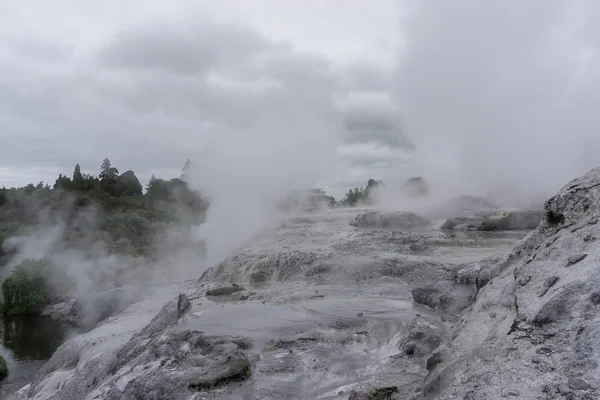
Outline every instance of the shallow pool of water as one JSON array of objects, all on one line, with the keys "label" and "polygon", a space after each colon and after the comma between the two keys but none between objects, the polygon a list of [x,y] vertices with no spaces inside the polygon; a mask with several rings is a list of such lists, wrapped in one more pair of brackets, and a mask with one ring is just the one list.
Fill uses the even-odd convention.
[{"label": "shallow pool of water", "polygon": [[37,372],[52,355],[56,349],[72,335],[77,333],[73,327],[44,316],[20,316],[16,317],[4,317],[0,319],[0,355],[6,359],[9,370],[9,376],[0,383],[0,398],[5,398],[10,393],[29,383]]}]

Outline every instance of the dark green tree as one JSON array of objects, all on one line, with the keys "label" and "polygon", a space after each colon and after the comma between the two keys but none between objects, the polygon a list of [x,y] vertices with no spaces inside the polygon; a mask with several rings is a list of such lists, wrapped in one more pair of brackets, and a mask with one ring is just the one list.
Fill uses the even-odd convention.
[{"label": "dark green tree", "polygon": [[77,163],[74,169],[73,175],[72,178],[72,182],[73,190],[78,191],[80,191],[84,189],[84,179],[82,174],[81,171],[80,165]]},{"label": "dark green tree", "polygon": [[112,167],[109,159],[105,158],[102,163],[100,172],[99,176],[100,186],[103,191],[109,194],[114,194],[116,187],[116,183],[119,172],[118,172],[117,168]]},{"label": "dark green tree", "polygon": [[141,184],[135,174],[132,170],[128,170],[122,174],[117,177],[116,182],[115,195],[120,196],[142,196],[143,192],[143,188]]},{"label": "dark green tree", "polygon": [[61,175],[60,173],[58,178],[57,178],[53,187],[56,190],[61,190],[68,191],[72,189],[72,181],[69,177]]}]

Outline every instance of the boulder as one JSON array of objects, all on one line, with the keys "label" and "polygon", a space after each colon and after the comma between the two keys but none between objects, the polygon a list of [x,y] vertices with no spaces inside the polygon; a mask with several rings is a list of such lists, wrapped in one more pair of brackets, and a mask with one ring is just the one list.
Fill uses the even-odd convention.
[{"label": "boulder", "polygon": [[408,330],[408,334],[398,345],[402,352],[407,355],[417,357],[422,357],[427,356],[442,344],[443,331],[443,327],[433,321],[429,321],[424,317],[420,315],[417,315],[410,324]]},{"label": "boulder", "polygon": [[543,217],[543,210],[531,209],[533,210],[502,210],[488,211],[482,215],[466,216],[460,216],[447,219],[440,229],[444,230],[495,231],[532,230],[537,228]]},{"label": "boulder", "polygon": [[245,289],[241,286],[235,283],[231,284],[233,285],[227,286],[222,286],[209,290],[206,292],[206,296],[220,296],[231,295],[237,292],[242,291]]},{"label": "boulder", "polygon": [[376,228],[399,229],[410,229],[419,228],[427,226],[430,222],[429,220],[414,213],[410,212],[389,212],[367,211],[357,215],[354,220],[350,222],[351,226],[362,228]]},{"label": "boulder", "polygon": [[66,322],[72,325],[78,326],[80,322],[78,315],[74,312],[73,305],[76,300],[72,299],[66,301],[46,306],[42,311],[42,316],[47,316],[58,321]]},{"label": "boulder", "polygon": [[542,210],[514,210],[506,212],[504,215],[492,216],[486,218],[479,227],[478,230],[483,231],[495,231],[518,230],[533,230],[540,224],[543,214]]}]

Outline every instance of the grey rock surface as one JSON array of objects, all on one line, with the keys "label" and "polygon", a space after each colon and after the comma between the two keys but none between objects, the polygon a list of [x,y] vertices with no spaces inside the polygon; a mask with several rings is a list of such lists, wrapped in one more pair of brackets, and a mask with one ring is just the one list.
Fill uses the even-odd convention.
[{"label": "grey rock surface", "polygon": [[[546,202],[543,222],[511,254],[506,261],[495,268],[479,291],[476,301],[453,328],[452,340],[435,352],[428,363],[431,367],[420,394],[415,395],[414,399],[492,399],[503,398],[544,399],[594,399],[600,397],[599,341],[600,323],[598,304],[600,280],[600,243],[585,239],[600,234],[597,224],[593,223],[599,216],[600,200],[600,169],[595,169],[563,187],[557,194]],[[570,259],[577,258],[577,263],[566,267]]]},{"label": "grey rock surface", "polygon": [[426,318],[418,314],[413,320],[408,328],[408,333],[404,339],[398,345],[402,352],[410,356],[421,357],[428,356],[441,345],[444,336],[445,328],[442,324],[435,320]]},{"label": "grey rock surface", "polygon": [[367,211],[357,215],[355,219],[349,223],[350,225],[361,228],[376,228],[399,229],[404,229],[421,228],[427,226],[430,222],[429,220],[414,213],[410,212],[389,212]]},{"label": "grey rock surface", "polygon": [[543,210],[531,209],[533,210],[490,210],[479,215],[463,216],[452,217],[447,219],[445,223],[441,226],[441,230],[466,230],[489,231],[533,230],[542,222]]},{"label": "grey rock surface", "polygon": [[[531,252],[537,245],[534,232],[509,256],[500,256],[499,253],[512,249],[518,239],[474,232],[467,235],[442,233],[429,226],[415,233],[400,229],[352,229],[348,224],[356,215],[356,210],[335,210],[308,218],[287,218],[265,236],[257,236],[252,242],[203,274],[198,281],[172,288],[163,295],[153,292],[151,296],[102,321],[94,329],[65,343],[35,377],[32,383],[15,394],[12,399],[218,398],[217,399],[367,398],[409,399],[415,396],[437,396],[453,384],[442,371],[453,372],[451,364],[461,371],[460,364],[453,361],[463,353],[466,358],[482,338],[463,338],[461,332],[480,326],[502,339],[513,325],[514,318],[506,317],[515,301],[506,288],[493,304],[483,306],[479,303],[495,291],[508,286],[499,284],[506,278],[514,287],[527,288],[535,284],[535,299],[532,302],[546,299],[567,282],[564,273],[577,273],[596,258],[589,249],[575,249],[560,257],[562,275],[556,271],[538,278],[534,270],[514,276],[507,271],[526,261],[532,265],[542,259]],[[533,317],[528,326],[552,326],[553,318],[566,319],[564,300],[554,305],[561,312],[541,314],[536,323]],[[578,229],[577,234],[590,239],[584,242],[589,248],[597,242],[591,239],[595,235],[588,224]],[[586,253],[588,257],[567,268],[568,255]],[[592,305],[600,304],[600,289],[587,294],[587,302]],[[569,376],[595,387],[595,380],[589,375]],[[560,278],[540,297],[541,289],[556,276]],[[584,390],[570,388],[568,380],[563,379],[561,388],[568,391]],[[571,386],[581,388],[586,384],[572,379]],[[245,301],[223,301],[223,299],[243,300],[236,295],[243,294]],[[537,358],[551,351],[543,348]],[[580,337],[594,333],[580,332]]]},{"label": "grey rock surface", "polygon": [[41,314],[44,316],[47,316],[56,320],[69,323],[69,324],[77,326],[80,322],[78,315],[74,312],[73,305],[76,300],[72,299],[66,301],[44,307]]},{"label": "grey rock surface", "polygon": [[[251,348],[251,340],[244,337],[218,336],[208,336],[202,332],[186,328],[185,316],[189,308],[189,302],[184,295],[180,294],[177,299],[170,301],[150,322],[142,331],[132,337],[127,344],[117,351],[108,367],[108,375],[100,386],[86,397],[93,399],[188,399],[196,392],[218,389],[224,386],[247,379],[250,375],[250,362],[244,351]],[[183,306],[183,315],[181,303],[188,303],[187,307]]]}]

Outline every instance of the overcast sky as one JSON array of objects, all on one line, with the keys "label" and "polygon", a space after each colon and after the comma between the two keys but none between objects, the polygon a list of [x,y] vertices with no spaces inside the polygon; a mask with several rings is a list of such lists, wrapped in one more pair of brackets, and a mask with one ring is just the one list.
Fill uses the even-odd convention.
[{"label": "overcast sky", "polygon": [[[281,114],[293,100],[295,106],[328,115],[334,126],[344,126],[344,133],[336,132],[336,153],[344,167],[325,171],[319,183],[340,186],[342,190],[383,174],[401,162],[399,119],[389,105],[389,81],[398,42],[398,6],[391,0],[373,2],[336,0],[180,1],[128,1],[83,2],[75,0],[58,0],[53,1],[3,2],[0,11],[0,183],[9,186],[44,180],[52,183],[59,172],[70,174],[78,161],[84,171],[96,173],[104,156],[121,170],[132,169],[144,180],[154,173],[168,177],[178,173],[186,158],[197,159],[213,136],[257,126],[260,115]],[[269,146],[258,141],[249,141],[250,146]],[[316,161],[306,154],[307,163]]]},{"label": "overcast sky", "polygon": [[42,180],[53,183],[58,173],[71,174],[75,162],[85,171],[97,174],[104,156],[122,171],[133,168],[144,183],[151,175],[176,176],[187,157],[205,167],[204,178],[242,176],[246,179],[289,179],[296,184],[321,184],[336,196],[372,177],[395,183],[415,174],[425,174],[430,180],[472,190],[486,183],[531,187],[533,181],[543,191],[600,162],[598,41],[600,21],[597,2],[545,0],[486,2],[474,0],[441,1],[359,0],[157,0],[85,2],[78,0],[0,2],[0,185],[13,186]]}]

